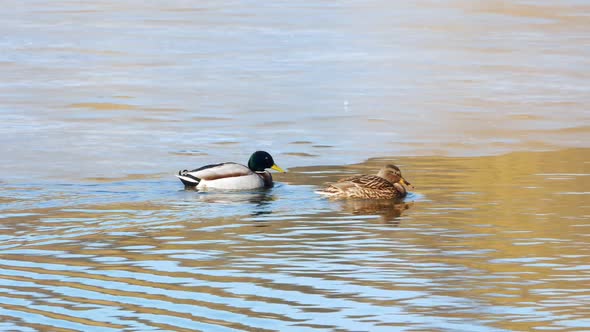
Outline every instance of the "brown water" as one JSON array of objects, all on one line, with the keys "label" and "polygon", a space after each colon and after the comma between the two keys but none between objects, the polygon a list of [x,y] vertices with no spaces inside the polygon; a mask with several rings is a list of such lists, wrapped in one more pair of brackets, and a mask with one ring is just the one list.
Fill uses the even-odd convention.
[{"label": "brown water", "polygon": [[[22,1],[4,1],[0,24],[0,230],[0,330],[129,331],[170,330],[233,331],[469,331],[590,330],[590,111],[590,19],[590,6],[580,1],[392,2],[360,1],[264,3],[260,2],[104,1],[97,3]],[[178,170],[226,160],[244,162],[255,149],[267,149],[288,173],[275,175],[277,185],[270,190],[227,193],[186,192],[172,174]],[[349,174],[372,173],[389,161],[398,164],[416,188],[403,203],[323,200],[313,193],[320,185]]]}]

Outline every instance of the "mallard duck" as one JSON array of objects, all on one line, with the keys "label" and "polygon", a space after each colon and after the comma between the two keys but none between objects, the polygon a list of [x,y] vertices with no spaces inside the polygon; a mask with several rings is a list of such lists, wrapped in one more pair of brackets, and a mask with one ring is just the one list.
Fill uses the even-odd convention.
[{"label": "mallard duck", "polygon": [[385,166],[379,171],[377,175],[361,175],[344,178],[335,183],[330,184],[318,192],[318,193],[334,199],[354,198],[365,199],[400,199],[406,196],[407,192],[405,186],[412,186],[409,182],[404,179],[399,168],[394,165],[390,164]]},{"label": "mallard duck", "polygon": [[253,189],[267,187],[271,187],[273,184],[272,176],[266,169],[270,168],[283,173],[285,171],[275,164],[271,155],[264,151],[256,151],[250,156],[247,166],[231,162],[207,165],[190,171],[186,170],[179,171],[176,176],[182,181],[186,188],[195,188],[199,190],[212,189],[226,189],[230,190],[249,189]]}]

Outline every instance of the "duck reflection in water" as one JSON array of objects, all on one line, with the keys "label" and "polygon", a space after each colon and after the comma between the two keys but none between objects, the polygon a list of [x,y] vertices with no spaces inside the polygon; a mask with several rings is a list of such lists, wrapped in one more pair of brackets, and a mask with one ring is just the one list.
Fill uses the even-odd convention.
[{"label": "duck reflection in water", "polygon": [[230,209],[236,215],[244,215],[259,216],[273,213],[272,207],[272,203],[277,200],[277,196],[273,194],[271,189],[258,189],[260,190],[242,191],[225,191],[203,192],[199,192],[199,194],[194,196],[199,202],[206,205],[201,208],[213,209],[215,211]]},{"label": "duck reflection in water", "polygon": [[206,203],[235,204],[250,203],[263,206],[269,204],[270,201],[273,201],[277,198],[271,194],[271,190],[267,189],[259,189],[261,190],[243,191],[226,191],[204,192],[200,192],[197,196],[199,201]]},{"label": "duck reflection in water", "polygon": [[413,202],[405,202],[397,200],[343,200],[339,202],[343,211],[345,211],[353,215],[366,216],[374,215],[379,217],[379,220],[383,223],[391,224],[397,226],[400,224],[400,218],[403,212],[413,206]]}]

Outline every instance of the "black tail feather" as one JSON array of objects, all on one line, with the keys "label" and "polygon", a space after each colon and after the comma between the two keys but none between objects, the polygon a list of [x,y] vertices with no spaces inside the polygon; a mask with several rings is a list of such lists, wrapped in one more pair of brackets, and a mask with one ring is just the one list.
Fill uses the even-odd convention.
[{"label": "black tail feather", "polygon": [[178,172],[178,175],[184,177],[189,178],[194,180],[195,182],[188,181],[182,178],[179,178],[181,181],[185,186],[185,188],[192,188],[196,187],[201,180],[201,179],[194,176],[190,174],[188,170],[183,170]]}]

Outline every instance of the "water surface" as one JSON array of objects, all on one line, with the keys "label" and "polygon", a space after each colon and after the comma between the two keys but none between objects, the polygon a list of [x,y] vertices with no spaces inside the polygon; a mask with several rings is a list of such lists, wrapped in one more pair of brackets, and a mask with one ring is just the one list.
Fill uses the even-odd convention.
[{"label": "water surface", "polygon": [[76,180],[101,176],[116,178],[124,174],[164,173],[229,157],[244,163],[255,149],[269,149],[286,167],[358,163],[370,157],[409,155],[485,155],[524,150],[545,150],[569,147],[588,147],[590,115],[587,106],[590,102],[590,53],[587,17],[589,5],[573,0],[553,4],[543,1],[487,1],[483,4],[455,0],[444,4],[426,1],[393,4],[388,1],[295,2],[268,4],[256,1],[225,1],[190,3],[181,0],[163,3],[128,0],[78,4],[67,1],[7,1],[0,22],[0,86],[1,156],[0,171],[4,180]]},{"label": "water surface", "polygon": [[[19,1],[4,1],[0,24],[0,254],[0,330],[23,331],[501,331],[590,331],[589,197],[590,191],[590,61],[588,4],[578,1],[468,1],[395,3],[388,1],[276,2],[242,1],[188,2],[102,1],[98,3]],[[268,150],[288,173],[275,175],[276,186],[270,190],[216,193],[187,192],[173,175],[178,170],[226,160],[244,162],[257,149]],[[320,185],[352,174],[375,173],[385,163],[396,163],[416,188],[404,202],[328,201],[313,193]]]},{"label": "water surface", "polygon": [[[301,167],[276,177],[279,183],[270,190],[235,193],[202,193],[180,190],[182,186],[166,177],[159,179],[131,179],[95,184],[49,184],[42,186],[4,186],[0,258],[1,305],[6,328],[25,327],[44,330],[54,327],[77,330],[276,330],[287,331],[320,330],[381,331],[400,330],[475,330],[482,331],[551,329],[574,330],[588,327],[590,297],[585,286],[589,280],[588,218],[590,214],[589,195],[588,149],[540,153],[516,153],[495,157],[455,158],[426,157],[373,159],[365,163],[343,167]],[[374,173],[383,162],[396,161],[418,188],[403,203],[351,201],[337,202],[320,199],[313,192],[317,185],[354,173]]]}]

